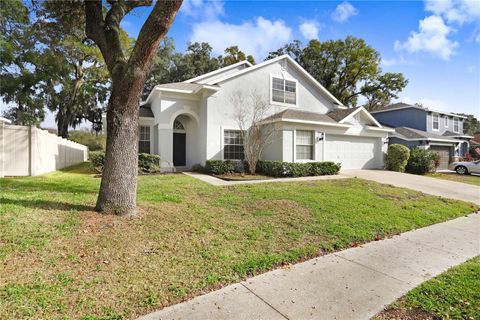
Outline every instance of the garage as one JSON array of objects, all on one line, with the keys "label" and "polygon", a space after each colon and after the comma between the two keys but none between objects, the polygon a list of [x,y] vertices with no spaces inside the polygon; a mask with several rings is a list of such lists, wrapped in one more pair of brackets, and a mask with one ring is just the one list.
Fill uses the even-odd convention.
[{"label": "garage", "polygon": [[438,146],[432,145],[431,147],[430,145],[430,150],[436,152],[439,156],[439,165],[438,169],[447,170],[448,170],[448,165],[450,161],[450,158],[452,147],[448,146]]},{"label": "garage", "polygon": [[382,143],[381,138],[375,137],[364,137],[340,135],[326,135],[325,146],[325,160],[343,164],[342,165],[342,169],[373,169],[382,168],[383,164]]}]

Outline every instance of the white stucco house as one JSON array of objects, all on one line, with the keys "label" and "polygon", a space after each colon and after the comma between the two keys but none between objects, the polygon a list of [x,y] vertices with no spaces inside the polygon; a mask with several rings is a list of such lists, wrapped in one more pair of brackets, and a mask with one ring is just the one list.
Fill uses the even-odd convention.
[{"label": "white stucco house", "polygon": [[157,85],[141,105],[139,113],[140,128],[139,141],[139,151],[161,155],[161,167],[166,171],[189,168],[195,164],[204,164],[206,160],[239,159],[243,158],[243,147],[239,135],[238,127],[233,115],[235,108],[232,104],[232,93],[237,91],[247,94],[253,90],[265,97],[270,105],[268,120],[276,123],[278,128],[273,142],[266,147],[262,155],[263,160],[278,160],[290,162],[325,161],[341,162],[343,168],[382,168],[384,164],[384,157],[388,144],[388,134],[392,129],[383,127],[363,108],[347,108],[289,56],[284,55],[253,66],[247,60],[231,65],[183,82]]}]

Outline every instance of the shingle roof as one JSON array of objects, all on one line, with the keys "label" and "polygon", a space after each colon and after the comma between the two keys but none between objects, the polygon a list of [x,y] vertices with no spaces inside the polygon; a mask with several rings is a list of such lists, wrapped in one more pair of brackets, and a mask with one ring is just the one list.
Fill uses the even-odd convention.
[{"label": "shingle roof", "polygon": [[325,114],[318,113],[306,111],[290,109],[287,109],[272,115],[264,119],[264,121],[272,121],[286,119],[298,120],[309,121],[326,122],[331,123],[338,123],[333,119]]},{"label": "shingle roof", "polygon": [[354,107],[356,108],[338,109],[338,108],[326,114],[329,116],[329,117],[338,122],[342,120],[355,111],[361,107]]},{"label": "shingle roof", "polygon": [[157,85],[157,87],[161,88],[170,89],[181,90],[194,91],[201,87],[203,85],[195,83],[175,82],[177,83],[169,83]]},{"label": "shingle roof", "polygon": [[[385,106],[373,111],[372,112],[388,110],[400,108],[405,108],[410,107],[417,108],[421,108],[421,107],[413,105],[407,104],[408,103],[398,102],[400,103],[396,103]],[[426,111],[428,111],[427,109]]]},{"label": "shingle roof", "polygon": [[428,132],[406,127],[397,127],[396,129],[395,127],[395,132],[399,135],[407,139],[426,139],[424,140],[433,139],[437,139],[454,142],[459,142],[458,140],[449,138],[447,137]]},{"label": "shingle roof", "polygon": [[154,115],[151,109],[151,105],[149,104],[145,104],[141,106],[140,105],[139,112],[139,117],[146,117],[153,118],[154,116]]}]

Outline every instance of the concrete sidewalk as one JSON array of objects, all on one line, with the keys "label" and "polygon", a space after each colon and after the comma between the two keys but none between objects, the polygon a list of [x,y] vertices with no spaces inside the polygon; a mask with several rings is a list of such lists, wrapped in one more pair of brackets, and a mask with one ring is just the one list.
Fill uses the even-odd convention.
[{"label": "concrete sidewalk", "polygon": [[420,191],[424,193],[449,198],[480,204],[480,187],[473,185],[464,183],[417,175],[383,170],[342,170],[339,174],[349,177],[357,177],[362,179],[374,181],[399,187],[409,188],[410,189]]},{"label": "concrete sidewalk", "polygon": [[273,183],[280,182],[297,182],[308,181],[329,180],[344,179],[349,177],[341,174],[335,175],[313,176],[302,177],[290,178],[276,178],[261,180],[230,181],[225,180],[209,175],[200,173],[192,172],[182,172],[186,175],[193,177],[210,184],[217,186],[227,186],[243,184]]},{"label": "concrete sidewalk", "polygon": [[228,286],[222,289],[164,309],[145,316],[139,319],[145,320],[170,319],[200,320],[218,319],[369,319],[398,298],[421,283],[439,274],[452,267],[480,254],[480,216],[479,213],[405,233],[395,237],[320,257],[295,265],[290,269],[278,269],[249,279],[241,283]]}]

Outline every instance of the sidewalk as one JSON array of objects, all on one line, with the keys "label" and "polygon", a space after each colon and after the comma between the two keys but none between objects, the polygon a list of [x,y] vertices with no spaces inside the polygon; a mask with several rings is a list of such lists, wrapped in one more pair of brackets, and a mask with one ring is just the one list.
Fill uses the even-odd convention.
[{"label": "sidewalk", "polygon": [[219,290],[144,316],[141,320],[174,319],[202,320],[211,319],[361,319],[369,319],[398,298],[421,283],[443,272],[452,267],[480,254],[480,214],[476,213],[471,215],[402,234],[389,239],[369,243],[365,245],[320,257],[295,265],[290,269],[279,269],[248,279],[242,283],[231,285]]},{"label": "sidewalk", "polygon": [[235,181],[228,181],[209,175],[200,173],[192,172],[183,172],[183,174],[193,177],[210,184],[217,186],[227,186],[243,184],[273,183],[278,182],[300,182],[305,181],[328,180],[343,179],[350,178],[341,174],[336,175],[314,176],[301,177],[291,178],[278,178],[262,180],[257,180]]}]

